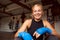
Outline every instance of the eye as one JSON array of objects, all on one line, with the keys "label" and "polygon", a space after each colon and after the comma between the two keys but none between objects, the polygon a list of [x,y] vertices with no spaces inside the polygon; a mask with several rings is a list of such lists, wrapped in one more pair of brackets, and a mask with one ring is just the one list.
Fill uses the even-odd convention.
[{"label": "eye", "polygon": [[43,10],[38,10],[38,12],[41,12]]},{"label": "eye", "polygon": [[33,12],[37,12],[35,9]]}]

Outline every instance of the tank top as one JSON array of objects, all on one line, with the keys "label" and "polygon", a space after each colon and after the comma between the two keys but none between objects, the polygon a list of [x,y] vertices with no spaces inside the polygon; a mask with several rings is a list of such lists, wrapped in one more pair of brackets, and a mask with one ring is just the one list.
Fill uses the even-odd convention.
[{"label": "tank top", "polygon": [[37,22],[33,19],[31,23],[31,25],[29,29],[28,28],[28,33],[30,33],[34,40],[43,40],[43,36],[42,34],[39,38],[35,39],[37,38],[33,36],[33,33],[39,28],[44,27],[42,20],[41,20],[38,22]]}]

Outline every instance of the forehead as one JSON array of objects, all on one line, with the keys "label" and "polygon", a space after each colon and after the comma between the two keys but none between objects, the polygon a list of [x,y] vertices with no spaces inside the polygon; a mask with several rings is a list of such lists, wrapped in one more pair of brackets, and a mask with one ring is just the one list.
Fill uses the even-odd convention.
[{"label": "forehead", "polygon": [[42,6],[43,5],[34,5],[32,8],[32,10],[37,9],[43,9]]}]

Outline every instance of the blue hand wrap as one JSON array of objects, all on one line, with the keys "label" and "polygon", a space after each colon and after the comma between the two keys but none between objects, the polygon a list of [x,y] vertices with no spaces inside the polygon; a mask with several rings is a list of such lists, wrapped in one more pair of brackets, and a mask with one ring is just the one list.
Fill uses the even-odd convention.
[{"label": "blue hand wrap", "polygon": [[37,28],[36,32],[41,35],[46,33],[51,34],[52,32],[53,31],[48,28],[43,27],[38,29]]},{"label": "blue hand wrap", "polygon": [[23,40],[32,40],[33,38],[32,37],[29,33],[25,32],[20,32],[18,35],[18,37],[23,38]]}]

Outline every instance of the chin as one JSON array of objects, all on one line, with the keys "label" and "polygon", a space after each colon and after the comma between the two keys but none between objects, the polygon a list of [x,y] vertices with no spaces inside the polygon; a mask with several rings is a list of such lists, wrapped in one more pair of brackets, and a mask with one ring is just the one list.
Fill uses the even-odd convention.
[{"label": "chin", "polygon": [[40,20],[40,18],[35,18],[38,20]]},{"label": "chin", "polygon": [[36,19],[41,19],[41,17],[36,17]]}]

